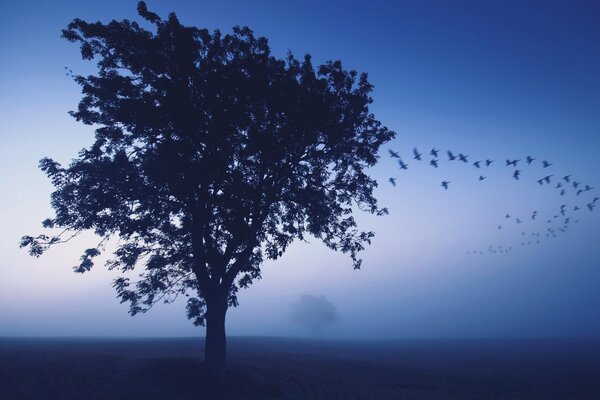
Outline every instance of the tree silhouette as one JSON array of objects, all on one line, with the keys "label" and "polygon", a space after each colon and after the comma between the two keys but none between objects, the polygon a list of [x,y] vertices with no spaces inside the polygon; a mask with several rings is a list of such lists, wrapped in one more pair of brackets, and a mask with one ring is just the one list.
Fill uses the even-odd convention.
[{"label": "tree silhouette", "polygon": [[62,228],[62,235],[23,236],[21,243],[34,256],[82,231],[91,230],[101,238],[98,247],[85,250],[75,272],[88,272],[109,238],[119,238],[108,268],[126,272],[137,268],[142,270],[137,282],[130,281],[126,274],[115,279],[113,285],[121,302],[129,302],[131,315],[146,311],[158,301],[170,302],[182,294],[189,296],[186,315],[197,325],[206,325],[205,362],[207,370],[221,380],[225,375],[225,315],[228,307],[237,305],[236,293],[260,277],[263,259],[277,259],[295,239],[303,240],[308,234],[323,241],[329,248],[349,254],[356,269],[362,264],[358,255],[374,234],[359,230],[352,214],[358,209],[380,215],[388,211],[378,206],[372,192],[377,183],[364,172],[376,163],[379,147],[395,136],[369,112],[371,86],[366,75],[344,70],[340,61],[327,62],[315,69],[308,54],[301,62],[290,53],[284,60],[271,55],[266,38],[256,37],[248,27],[235,27],[230,35],[182,25],[173,13],[165,21],[139,2],[138,14],[150,23],[151,31],[130,20],[90,23],[75,18],[63,32],[63,38],[80,44],[82,59],[97,61],[97,75],[74,76],[84,95],[72,116],[85,124],[95,126],[95,141],[66,167],[46,157],[39,163],[55,188],[50,200],[56,216],[43,222],[45,228]]}]

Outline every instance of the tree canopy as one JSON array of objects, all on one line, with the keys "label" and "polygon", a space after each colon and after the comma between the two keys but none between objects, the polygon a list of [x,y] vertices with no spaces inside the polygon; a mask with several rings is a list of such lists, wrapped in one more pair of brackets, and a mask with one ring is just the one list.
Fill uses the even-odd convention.
[{"label": "tree canopy", "polygon": [[139,2],[138,11],[145,21],[141,24],[128,20],[90,23],[75,18],[63,32],[64,39],[79,44],[82,58],[97,62],[97,74],[73,77],[82,90],[82,98],[72,116],[78,121],[95,128],[95,141],[66,166],[46,157],[39,164],[55,187],[50,199],[55,215],[42,223],[46,228],[59,228],[63,233],[55,235],[24,236],[20,244],[35,256],[83,231],[92,230],[101,239],[98,247],[85,250],[75,272],[88,272],[110,238],[119,238],[107,268],[124,271],[141,270],[134,283],[126,273],[115,279],[114,286],[121,301],[129,303],[131,314],[143,312],[159,301],[171,302],[180,294],[191,295],[187,304],[188,317],[202,325],[212,298],[223,298],[229,307],[237,305],[236,292],[261,277],[261,263],[266,259],[278,259],[292,242],[310,236],[320,239],[328,248],[350,254],[355,269],[361,266],[359,254],[374,235],[359,229],[353,215],[358,210],[380,215],[388,212],[379,206],[372,192],[378,183],[365,172],[378,161],[378,148],[395,136],[370,113],[372,87],[366,75],[344,69],[340,61],[329,61],[315,68],[309,55],[297,60],[290,52],[284,59],[272,55],[266,38],[256,36],[249,28],[235,26],[230,34],[182,25],[173,13],[163,20]]}]

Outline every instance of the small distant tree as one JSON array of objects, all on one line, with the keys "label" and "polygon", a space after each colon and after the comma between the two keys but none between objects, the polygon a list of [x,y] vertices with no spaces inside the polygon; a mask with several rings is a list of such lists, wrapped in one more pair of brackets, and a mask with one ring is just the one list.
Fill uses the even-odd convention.
[{"label": "small distant tree", "polygon": [[188,295],[187,315],[197,326],[206,324],[205,361],[206,369],[220,379],[225,377],[226,355],[225,317],[228,307],[237,306],[237,292],[261,277],[261,266],[264,259],[277,259],[295,239],[304,240],[307,235],[320,239],[329,248],[349,254],[356,269],[362,264],[358,254],[374,235],[358,229],[353,214],[357,208],[377,215],[386,214],[372,194],[376,183],[364,170],[376,164],[379,147],[395,136],[369,112],[371,86],[366,75],[344,70],[340,61],[327,62],[315,69],[308,54],[300,61],[290,54],[283,60],[272,55],[266,38],[256,37],[248,27],[234,27],[231,35],[182,25],[173,13],[165,20],[138,3],[138,14],[153,27],[150,31],[130,20],[89,23],[75,18],[61,34],[67,41],[79,43],[82,59],[97,61],[97,75],[73,76],[84,94],[72,117],[95,128],[95,141],[65,167],[49,158],[41,159],[40,166],[55,187],[50,200],[56,216],[42,222],[45,228],[60,228],[62,235],[23,236],[21,243],[34,256],[80,232],[91,230],[101,239],[98,247],[85,250],[75,272],[88,272],[109,238],[116,237],[116,249],[106,266],[125,272],[142,269],[135,283],[125,274],[115,279],[113,285],[121,302],[129,303],[131,315],[144,312],[160,301],[171,302],[179,295]]}]

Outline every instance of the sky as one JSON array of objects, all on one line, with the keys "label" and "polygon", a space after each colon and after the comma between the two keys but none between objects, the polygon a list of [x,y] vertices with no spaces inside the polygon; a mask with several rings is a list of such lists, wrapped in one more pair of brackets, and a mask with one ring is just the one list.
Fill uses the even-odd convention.
[{"label": "sky", "polygon": [[[397,132],[397,138],[382,149],[380,163],[369,172],[380,182],[375,195],[391,212],[386,217],[358,216],[360,225],[377,233],[372,245],[363,254],[363,269],[354,272],[349,257],[328,250],[316,240],[292,246],[280,260],[264,263],[263,278],[239,296],[240,306],[228,312],[228,335],[313,336],[335,338],[566,337],[600,336],[600,207],[592,213],[584,207],[600,190],[591,190],[578,196],[572,188],[560,197],[556,179],[569,174],[584,185],[600,188],[600,24],[600,4],[590,1],[512,1],[496,2],[462,1],[227,1],[207,2],[149,0],[147,8],[163,16],[174,10],[182,23],[227,32],[235,25],[248,25],[258,35],[267,37],[276,56],[312,54],[314,63],[340,58],[346,68],[368,73],[374,87],[372,111],[386,126]],[[93,73],[93,64],[81,61],[77,46],[60,38],[60,31],[75,17],[87,20],[136,19],[136,1],[24,1],[0,3],[0,323],[0,336],[197,336],[205,334],[186,319],[183,302],[156,308],[143,315],[129,317],[126,305],[119,304],[110,285],[116,274],[97,264],[91,272],[82,275],[71,272],[83,249],[95,239],[86,234],[35,259],[17,247],[20,236],[42,232],[41,221],[52,215],[48,200],[53,187],[36,165],[46,155],[66,163],[93,140],[93,129],[76,122],[67,113],[77,107],[81,89],[63,72],[66,65],[76,73]],[[334,323],[316,332],[292,319],[292,306],[305,296],[324,297],[335,309]],[[505,159],[520,159],[521,178],[515,181]],[[563,204],[568,205],[569,229],[560,233],[563,217],[555,218]],[[469,163],[447,161],[446,150],[468,155]],[[397,150],[409,168],[401,171],[387,149]],[[431,148],[442,149],[438,169],[429,165]],[[496,163],[479,171],[471,162],[490,158]],[[538,185],[537,180],[552,173],[552,184]],[[424,153],[422,162],[412,159],[413,147]],[[547,227],[553,227],[558,237],[546,238]],[[527,155],[537,158],[530,167],[523,163]],[[451,181],[447,191],[439,185],[444,180]],[[547,160],[553,164],[544,169],[539,161]],[[585,209],[571,211],[576,204]],[[395,188],[387,181],[396,178]]]}]

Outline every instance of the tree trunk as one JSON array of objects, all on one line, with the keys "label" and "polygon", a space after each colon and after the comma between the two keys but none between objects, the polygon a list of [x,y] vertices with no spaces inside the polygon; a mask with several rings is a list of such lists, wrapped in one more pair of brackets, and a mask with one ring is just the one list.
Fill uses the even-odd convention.
[{"label": "tree trunk", "polygon": [[226,344],[225,319],[227,308],[226,300],[221,302],[217,299],[210,299],[214,301],[207,301],[206,326],[205,348],[204,361],[206,373],[212,379],[218,382],[224,382],[226,373]]}]

